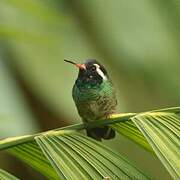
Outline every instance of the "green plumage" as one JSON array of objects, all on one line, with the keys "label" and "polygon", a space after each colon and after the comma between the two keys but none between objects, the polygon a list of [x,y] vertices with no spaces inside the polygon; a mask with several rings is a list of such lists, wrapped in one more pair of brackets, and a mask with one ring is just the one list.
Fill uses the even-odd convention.
[{"label": "green plumage", "polygon": [[73,88],[73,98],[77,107],[78,112],[84,122],[88,122],[96,120],[107,116],[114,113],[116,108],[117,102],[115,95],[115,92],[111,82],[109,80],[105,80],[107,81],[103,81],[100,85],[95,85],[93,86],[89,84],[83,85],[85,84],[75,84]]}]

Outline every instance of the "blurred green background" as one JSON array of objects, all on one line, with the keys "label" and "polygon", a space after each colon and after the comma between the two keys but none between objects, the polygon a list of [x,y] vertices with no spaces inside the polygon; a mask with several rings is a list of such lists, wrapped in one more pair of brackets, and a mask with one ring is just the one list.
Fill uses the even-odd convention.
[{"label": "blurred green background", "polygon": [[[180,105],[180,20],[180,1],[176,0],[132,1],[128,0],[98,1],[93,0],[89,1],[77,0],[79,1],[51,0],[1,0],[0,3],[0,138],[17,135],[27,134],[42,131],[80,122],[80,120],[71,96],[72,87],[77,75],[77,70],[71,66],[63,62],[64,59],[74,60],[82,63],[85,59],[94,58],[106,66],[117,90],[119,106],[119,112],[138,112],[167,107],[176,106]],[[118,136],[115,140],[104,142],[120,152],[131,161],[150,175],[155,179],[171,179],[169,175],[159,161],[154,155],[150,154],[135,144],[124,137]],[[0,153],[0,167],[9,171],[23,179],[44,179],[30,169],[19,162],[3,153]]]}]

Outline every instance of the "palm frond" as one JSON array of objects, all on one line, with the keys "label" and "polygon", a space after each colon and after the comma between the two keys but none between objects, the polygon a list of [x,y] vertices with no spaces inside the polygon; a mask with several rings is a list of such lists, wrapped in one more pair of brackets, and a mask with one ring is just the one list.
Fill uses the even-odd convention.
[{"label": "palm frond", "polygon": [[126,137],[132,141],[136,143],[147,150],[151,152],[153,152],[153,151],[151,147],[144,136],[143,135],[139,130],[135,124],[129,119],[128,121],[121,123],[117,123],[109,125],[116,131],[120,134]]},{"label": "palm frond", "polygon": [[170,112],[152,112],[139,114],[131,118],[132,120],[140,130],[147,140],[148,142],[151,146],[156,154],[162,162],[163,164],[172,176],[174,179],[178,179],[180,176],[180,167],[179,169],[180,161],[180,150],[179,152],[180,144],[180,112],[178,108],[178,111]]},{"label": "palm frond", "polygon": [[42,135],[35,138],[40,147],[55,169],[59,176],[63,179],[103,179],[107,177],[114,179],[150,179],[135,167],[134,167],[126,160],[124,158],[105,146],[103,144],[74,131],[65,131],[63,132],[55,132],[56,133]]},{"label": "palm frond", "polygon": [[122,123],[118,123],[110,125],[112,128],[122,135],[127,137],[143,147],[148,150],[155,152],[158,157],[166,168],[173,178],[178,179],[180,176],[180,171],[179,167],[180,161],[180,154],[179,150],[180,144],[180,110],[179,106],[174,108],[170,108],[158,110],[142,113],[136,114],[128,119],[133,121],[126,121]]},{"label": "palm frond", "polygon": [[[76,124],[68,127],[60,128],[42,133],[20,137],[10,138],[0,141],[0,150],[9,148],[10,152],[40,171],[47,176],[46,172],[43,172],[43,167],[39,168],[35,157],[36,151],[39,153],[38,164],[45,162],[45,166],[50,167],[50,162],[56,170],[60,176],[64,176],[64,173],[62,165],[65,159],[67,160],[66,168],[73,166],[75,162],[76,162],[84,157],[86,159],[83,149],[84,147],[89,153],[91,152],[91,156],[92,160],[88,160],[92,163],[98,164],[97,157],[92,156],[95,153],[99,158],[105,154],[109,157],[109,163],[112,163],[113,159],[109,154],[108,148],[101,144],[87,137],[81,135],[76,132],[79,130],[85,129],[87,125],[81,124]],[[180,144],[179,140],[180,128],[180,107],[172,108],[158,110],[142,113],[132,113],[112,115],[109,119],[101,120],[88,124],[88,127],[94,127],[98,126],[109,125],[123,135],[149,150],[154,151],[163,164],[167,169],[173,178],[177,179],[180,175],[179,166],[179,161],[180,157],[179,150]],[[49,162],[44,158],[39,148],[40,147],[47,158]],[[88,172],[83,171],[78,174],[84,176]],[[73,153],[74,159],[67,155]],[[35,138],[39,146],[33,142]],[[107,161],[102,158],[101,163]],[[54,175],[52,168],[50,174]],[[81,151],[81,157],[77,154]],[[106,175],[101,172],[102,176]],[[103,148],[106,152],[102,152]],[[22,151],[26,151],[25,155]],[[91,151],[90,147],[94,149]],[[142,134],[139,134],[141,130]],[[56,155],[60,154],[60,156]],[[69,132],[71,133],[64,133]]]},{"label": "palm frond", "polygon": [[[22,136],[14,137],[7,138],[0,141],[0,150],[6,149],[11,147],[19,145],[25,143],[33,141],[35,137],[36,137],[42,134],[46,133],[50,133],[51,131],[50,129],[50,131],[39,133],[31,135]],[[88,127],[93,128],[93,127],[107,125],[120,122],[124,122],[130,120],[129,118],[135,115],[135,113],[127,113],[123,114],[119,114],[113,115],[108,119],[104,119],[88,124]],[[60,128],[55,129],[52,131],[69,130],[82,130],[86,128],[87,128],[85,124],[81,123],[73,125],[72,125]]]},{"label": "palm frond", "polygon": [[49,179],[57,180],[59,179],[56,173],[49,162],[44,156],[42,153],[42,152],[39,147],[36,143],[32,141],[33,142],[24,143],[20,145],[12,147],[6,151],[20,160],[24,162],[34,169],[36,170]]},{"label": "palm frond", "polygon": [[[28,142],[13,146],[7,150],[8,152],[38,171],[45,176],[50,179],[58,179],[57,173],[63,179],[75,178],[74,177],[82,179],[88,178],[93,179],[101,179],[106,177],[117,178],[123,177],[127,179],[149,179],[147,176],[126,160],[121,156],[101,143],[82,135],[74,130],[62,130],[58,131],[51,131],[38,135],[34,137],[37,143],[33,142]],[[52,167],[57,171],[55,172]]]},{"label": "palm frond", "polygon": [[20,180],[18,178],[1,169],[0,170],[0,179],[3,180]]}]

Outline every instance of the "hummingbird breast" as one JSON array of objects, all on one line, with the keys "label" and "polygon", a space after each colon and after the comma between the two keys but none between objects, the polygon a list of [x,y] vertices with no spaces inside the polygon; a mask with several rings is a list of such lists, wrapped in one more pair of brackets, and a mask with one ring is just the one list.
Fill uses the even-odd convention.
[{"label": "hummingbird breast", "polygon": [[72,93],[73,97],[75,103],[79,114],[84,122],[87,122],[96,120],[101,118],[106,117],[111,114],[115,113],[117,102],[114,89],[111,82],[110,81],[106,81],[100,84],[101,85],[90,87],[92,86],[86,85],[87,86],[81,85],[77,85],[75,82]]}]

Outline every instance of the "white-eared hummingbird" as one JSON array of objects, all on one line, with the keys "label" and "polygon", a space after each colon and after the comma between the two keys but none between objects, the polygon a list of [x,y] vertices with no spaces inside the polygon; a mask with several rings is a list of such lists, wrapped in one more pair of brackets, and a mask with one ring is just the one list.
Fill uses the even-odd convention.
[{"label": "white-eared hummingbird", "polygon": [[[95,60],[93,59],[89,59],[84,62],[86,63],[79,64],[72,61],[66,60],[63,61],[70,63],[74,65],[79,68],[79,73],[76,81],[73,87],[72,93],[73,99],[76,105],[78,112],[82,119],[84,123],[86,123],[107,117],[115,112],[117,104],[117,101],[114,88],[105,68],[99,63]],[[104,139],[110,139],[115,137],[115,132],[111,128],[107,126],[102,126],[104,127],[99,127],[88,129],[87,130],[87,135],[97,140],[101,141],[102,137]]]}]

